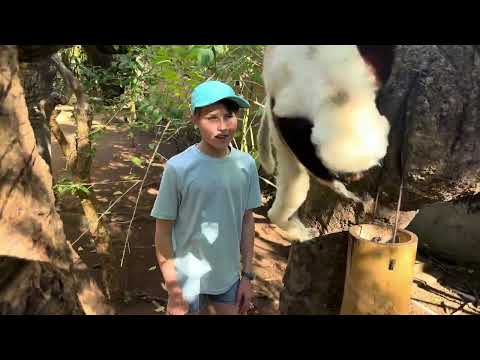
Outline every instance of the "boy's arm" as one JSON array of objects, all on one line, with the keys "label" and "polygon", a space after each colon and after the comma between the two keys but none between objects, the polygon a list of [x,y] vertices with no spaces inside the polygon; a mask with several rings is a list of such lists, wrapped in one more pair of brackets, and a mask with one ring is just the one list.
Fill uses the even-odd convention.
[{"label": "boy's arm", "polygon": [[[241,254],[241,260],[244,272],[252,272],[253,268],[252,261],[253,261],[254,245],[254,224],[253,211],[249,209],[245,211],[242,224],[242,231],[240,248]],[[240,314],[246,314],[250,307],[253,296],[251,284],[250,280],[246,278],[242,278],[237,292],[236,305]]]},{"label": "boy's arm", "polygon": [[177,280],[175,268],[175,262],[172,245],[172,228],[175,221],[171,220],[165,220],[157,219],[156,221],[155,244],[157,260],[164,279],[169,298],[168,302],[167,311],[171,314],[182,314],[188,311],[188,306],[184,300],[183,297],[181,288]]},{"label": "boy's arm", "polygon": [[252,272],[253,268],[252,264],[254,251],[255,224],[253,214],[253,209],[258,208],[261,204],[261,193],[258,173],[255,161],[252,158],[250,170],[250,182],[247,200],[246,209],[244,213],[242,226],[241,249],[241,255],[243,267],[243,271],[248,272]]},{"label": "boy's arm", "polygon": [[254,251],[254,247],[255,225],[253,215],[253,211],[250,209],[246,210],[243,218],[242,228],[241,246],[241,262],[242,260],[243,271],[248,272],[252,272],[253,268],[252,264]]},{"label": "boy's arm", "polygon": [[172,245],[172,237],[171,237],[174,221],[168,220],[157,219],[156,221],[155,244],[157,261],[158,261],[160,269],[164,278],[167,288],[172,285],[176,282],[175,270]]}]

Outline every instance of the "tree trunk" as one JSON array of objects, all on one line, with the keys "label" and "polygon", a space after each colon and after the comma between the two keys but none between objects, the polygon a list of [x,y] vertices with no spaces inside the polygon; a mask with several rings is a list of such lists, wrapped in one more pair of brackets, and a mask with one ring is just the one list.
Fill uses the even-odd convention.
[{"label": "tree trunk", "polygon": [[58,314],[111,313],[111,309],[105,304],[103,296],[94,282],[90,280],[85,268],[68,245],[66,241],[61,220],[55,209],[51,175],[47,164],[38,153],[32,128],[29,121],[25,99],[18,72],[17,48],[13,46],[0,46],[0,314]]},{"label": "tree trunk", "polygon": [[34,133],[39,153],[51,168],[51,133],[48,120],[45,115],[41,110],[41,100],[46,101],[54,89],[54,82],[57,72],[51,59],[47,58],[37,62],[21,63],[19,74],[25,94],[29,117]]}]

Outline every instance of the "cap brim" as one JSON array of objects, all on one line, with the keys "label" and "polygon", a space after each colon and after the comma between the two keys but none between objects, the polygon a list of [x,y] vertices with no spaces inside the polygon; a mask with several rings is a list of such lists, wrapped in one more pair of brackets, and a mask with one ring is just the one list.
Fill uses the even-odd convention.
[{"label": "cap brim", "polygon": [[195,106],[195,107],[191,109],[194,110],[197,108],[205,107],[224,99],[228,99],[233,101],[241,108],[249,108],[250,104],[243,97],[236,95],[232,95],[234,96],[227,96],[211,99],[207,102],[200,103]]},{"label": "cap brim", "polygon": [[230,97],[226,97],[226,99],[229,99],[235,102],[241,108],[249,108],[250,106],[250,105],[243,97],[239,96],[232,96]]}]

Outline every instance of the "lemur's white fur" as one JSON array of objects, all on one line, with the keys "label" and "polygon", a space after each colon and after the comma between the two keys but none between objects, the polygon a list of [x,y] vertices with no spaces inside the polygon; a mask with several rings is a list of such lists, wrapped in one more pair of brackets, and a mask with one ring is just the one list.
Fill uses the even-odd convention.
[{"label": "lemur's white fur", "polygon": [[[271,141],[276,149],[276,156],[278,165],[277,190],[275,200],[268,214],[271,221],[285,230],[291,239],[304,240],[317,236],[318,232],[304,227],[296,215],[298,209],[306,199],[309,187],[308,171],[285,145],[271,120],[270,98],[275,98],[275,116],[289,118],[302,117],[313,121],[311,141],[316,145],[316,155],[331,172],[350,173],[365,171],[374,166],[385,156],[388,144],[389,123],[378,111],[375,104],[376,79],[362,58],[355,45],[296,45],[292,46],[268,46],[265,51],[263,75],[266,92],[266,99],[264,115],[258,134],[259,152],[259,160],[266,172],[273,173],[275,165],[271,147]],[[345,188],[344,184],[336,180],[329,182],[318,179],[319,181],[344,197],[360,202],[359,198]]]},{"label": "lemur's white fur", "polygon": [[276,156],[278,162],[276,182],[277,190],[273,204],[271,208],[268,212],[268,216],[271,221],[285,231],[287,238],[291,240],[297,240],[301,241],[310,239],[320,235],[315,229],[305,227],[298,217],[297,211],[306,199],[310,184],[309,176],[305,167],[295,158],[293,154],[282,142],[276,129],[271,122],[270,102],[268,96],[267,98],[263,119],[258,133],[259,159],[266,172],[270,174],[275,170],[275,161],[272,154],[271,143],[275,146]]}]

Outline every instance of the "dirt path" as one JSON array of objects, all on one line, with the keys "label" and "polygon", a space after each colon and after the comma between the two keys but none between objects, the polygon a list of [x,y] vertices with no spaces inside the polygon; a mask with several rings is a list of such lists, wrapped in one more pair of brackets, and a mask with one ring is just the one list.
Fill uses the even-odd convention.
[{"label": "dirt path", "polygon": [[[137,199],[139,186],[132,188],[104,218],[111,232],[115,252],[120,262],[125,248],[124,265],[119,269],[126,291],[124,301],[116,305],[119,314],[163,315],[166,303],[166,293],[162,286],[162,278],[156,262],[154,250],[154,221],[149,214],[157,193],[164,162],[158,157],[152,164],[139,200],[129,239],[129,250],[125,245],[127,231]],[[134,184],[131,180],[133,176],[142,179],[147,167],[142,168],[133,164],[130,159],[133,155],[147,163],[152,152],[148,145],[153,143],[155,136],[148,134],[138,135],[135,139],[136,146],[132,148],[132,141],[128,137],[124,122],[112,121],[105,134],[96,139],[96,151],[92,171],[92,179],[99,202],[99,211],[103,211]],[[257,279],[254,283],[255,307],[250,314],[279,314],[279,294],[282,287],[282,278],[286,267],[290,244],[282,238],[265,217],[266,208],[260,208],[255,214],[255,246],[254,269],[257,274]],[[448,268],[425,259],[419,259],[419,266],[414,283],[412,297],[414,301],[413,314],[479,314],[478,308],[468,304],[451,290],[452,284],[463,284],[467,279],[479,278],[480,270]],[[82,258],[92,270],[92,274],[98,279],[99,271],[99,261],[87,232],[83,237],[77,240],[80,235],[88,229],[78,198],[70,195],[64,195],[59,199],[57,207],[63,219],[67,239],[71,241]],[[52,145],[54,178],[58,181],[65,175],[65,162],[58,146],[53,139]],[[69,112],[62,112],[57,120],[68,137],[74,131],[73,122]],[[158,150],[167,159],[178,152],[174,145],[164,144]],[[99,116],[93,122],[98,124],[102,120]],[[467,287],[465,291],[472,293]]]}]

